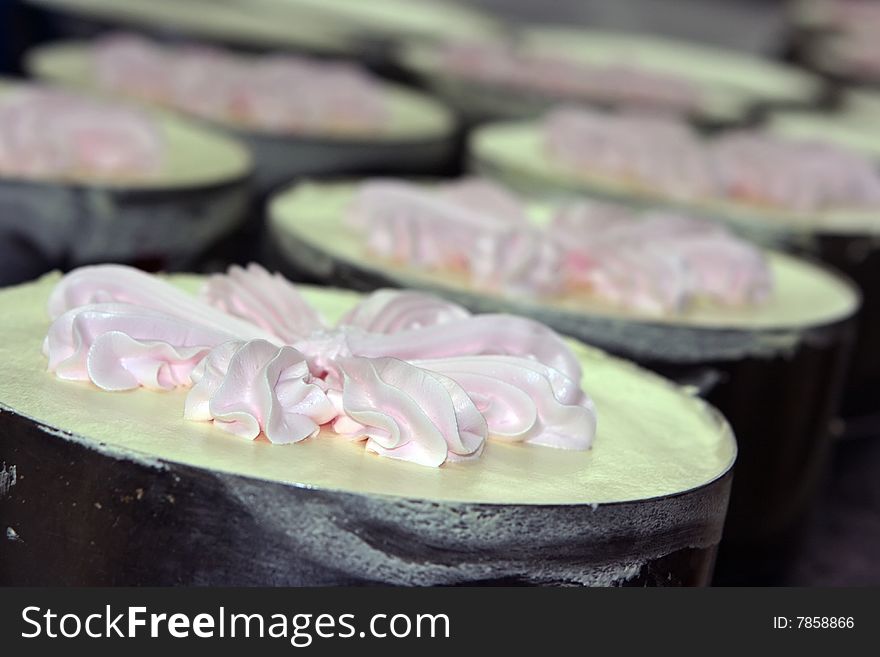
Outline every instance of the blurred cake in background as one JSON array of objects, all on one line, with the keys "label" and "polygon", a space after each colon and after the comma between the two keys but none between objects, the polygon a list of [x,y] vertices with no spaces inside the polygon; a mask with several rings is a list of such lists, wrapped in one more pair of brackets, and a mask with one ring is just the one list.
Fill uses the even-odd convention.
[{"label": "blurred cake in background", "polygon": [[603,107],[650,110],[686,116],[708,125],[737,123],[746,120],[756,108],[767,105],[812,103],[822,91],[817,78],[784,64],[710,46],[652,36],[565,28],[538,27],[521,29],[513,39],[470,41],[462,38],[437,46],[419,45],[402,50],[401,63],[422,78],[429,87],[472,120],[534,117],[558,102],[574,102]]},{"label": "blurred cake in background", "polygon": [[366,3],[359,0],[194,0],[26,0],[31,4],[49,12],[62,36],[80,38],[84,35],[96,35],[112,28],[131,29],[156,36],[198,40],[256,51],[280,50],[336,57],[350,57],[380,68],[390,66],[395,49],[401,44],[459,38],[482,39],[503,32],[504,26],[488,14],[468,5],[448,0],[372,0]]},{"label": "blurred cake in background", "polygon": [[792,8],[791,13],[793,20],[797,25],[814,29],[835,32],[847,32],[870,31],[880,26],[880,6],[873,0],[798,0],[791,3]]},{"label": "blurred cake in background", "polygon": [[764,302],[773,290],[770,272],[762,252],[716,225],[670,213],[648,212],[640,216],[619,205],[581,200],[549,210],[549,221],[542,225],[530,219],[528,205],[503,188],[485,180],[472,179],[426,187],[402,181],[380,180],[363,183],[355,193],[342,222],[357,233],[370,253],[402,267],[420,268],[442,275],[463,276],[473,290],[505,295],[547,298],[581,295],[649,314],[681,313],[697,299],[725,305],[746,305]]},{"label": "blurred cake in background", "polygon": [[504,31],[505,26],[490,14],[481,10],[472,3],[455,0],[373,0],[367,3],[360,0],[237,0],[279,20],[313,22],[373,49],[391,49],[411,42],[439,42],[454,38],[480,40],[496,36]]},{"label": "blurred cake in background", "polygon": [[454,120],[446,109],[419,93],[381,80],[354,63],[316,60],[294,55],[247,55],[205,46],[159,44],[133,35],[114,35],[89,43],[64,43],[38,48],[28,58],[28,69],[39,77],[94,93],[117,95],[179,111],[219,127],[244,140],[252,150],[256,164],[255,185],[260,193],[302,175],[367,172],[439,172],[449,165],[453,147]]},{"label": "blurred cake in background", "polygon": [[878,226],[875,209],[880,208],[880,173],[869,159],[845,147],[820,139],[794,139],[759,130],[732,131],[706,138],[676,119],[630,115],[612,115],[573,107],[551,111],[540,122],[495,124],[480,129],[472,136],[470,154],[475,168],[536,190],[584,191],[629,201],[689,208],[770,234],[802,230],[873,230]]},{"label": "blurred cake in background", "polygon": [[[855,280],[864,297],[847,396],[847,415],[853,418],[876,414],[876,391],[880,386],[880,290],[875,283],[880,275],[880,173],[870,139],[861,137],[854,129],[787,125],[772,122],[763,128],[700,136],[683,123],[668,119],[605,115],[580,109],[563,109],[552,112],[542,122],[495,124],[479,129],[471,139],[471,156],[474,168],[518,187],[546,195],[592,193],[637,205],[656,205],[688,211],[720,221],[737,232],[763,244],[779,246],[821,260]],[[854,149],[847,139],[862,140],[862,145]]]},{"label": "blurred cake in background", "polygon": [[194,39],[211,43],[259,51],[275,49],[329,56],[344,56],[356,54],[358,49],[357,43],[325,25],[304,17],[294,21],[283,21],[256,9],[253,2],[199,0],[24,0],[29,4],[45,13],[53,27],[53,32],[65,37],[78,38],[100,35],[115,29],[130,29],[157,37],[185,40]]},{"label": "blurred cake in background", "polygon": [[837,34],[818,38],[808,51],[807,58],[809,65],[839,80],[855,83],[875,85],[880,83],[880,46],[877,41],[880,36],[880,28],[843,34]]},{"label": "blurred cake in background", "polygon": [[699,107],[698,88],[685,78],[667,74],[658,73],[622,63],[593,64],[557,53],[532,52],[516,46],[514,41],[493,43],[450,43],[437,50],[439,70],[450,77],[459,77],[465,84],[493,86],[512,95],[522,95],[523,106],[530,101],[539,107],[558,101],[579,101],[610,106],[633,106],[686,114],[695,112]]},{"label": "blurred cake in background", "polygon": [[818,265],[753,246],[712,222],[654,208],[642,211],[587,199],[528,202],[495,185],[474,179],[426,186],[388,179],[361,183],[303,183],[278,194],[270,204],[269,232],[281,265],[326,283],[367,290],[390,285],[435,292],[472,310],[516,313],[537,319],[556,330],[631,359],[680,382],[715,405],[730,421],[739,440],[741,458],[733,491],[726,542],[722,544],[723,566],[738,573],[779,572],[821,482],[860,295],[847,281]]},{"label": "blurred cake in background", "polygon": [[0,177],[63,180],[124,180],[155,178],[164,167],[166,145],[158,121],[138,109],[94,100],[47,87],[21,86],[0,96]]},{"label": "blurred cake in background", "polygon": [[[786,324],[805,309],[796,307],[804,300],[797,279],[814,277],[811,268],[792,258],[756,247],[714,222],[671,211],[637,210],[629,206],[583,198],[545,202],[528,201],[491,181],[474,178],[422,185],[396,179],[376,179],[358,183],[301,183],[276,196],[270,206],[270,233],[287,263],[319,273],[330,283],[338,273],[352,286],[370,290],[379,283],[441,291],[476,307],[527,307],[531,313],[594,314],[650,323],[721,326]],[[850,307],[852,299],[843,294],[843,306]]]},{"label": "blurred cake in background", "polygon": [[391,119],[390,108],[379,82],[356,64],[324,61],[288,55],[246,57],[215,48],[161,45],[133,35],[122,34],[103,38],[93,46],[91,70],[95,83],[103,90],[155,103],[220,123],[229,123],[252,130],[305,135],[369,135],[387,131]]},{"label": "blurred cake in background", "polygon": [[243,221],[248,201],[247,180],[251,170],[251,157],[238,142],[179,118],[114,101],[89,97],[50,87],[0,80],[0,232],[1,236],[0,283],[12,283],[54,268],[101,261],[121,261],[149,267],[182,267]]}]

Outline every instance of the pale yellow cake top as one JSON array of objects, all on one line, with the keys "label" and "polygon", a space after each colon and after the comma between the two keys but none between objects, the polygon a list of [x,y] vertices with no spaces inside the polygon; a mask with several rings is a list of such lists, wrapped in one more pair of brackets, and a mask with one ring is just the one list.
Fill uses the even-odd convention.
[{"label": "pale yellow cake top", "polygon": [[[859,296],[850,284],[826,270],[800,259],[774,252],[767,252],[774,282],[774,293],[766,303],[743,307],[725,306],[702,299],[678,314],[654,315],[614,305],[586,292],[552,297],[516,298],[516,307],[522,309],[550,310],[703,328],[730,328],[781,329],[825,325],[851,316],[858,308]],[[344,183],[308,183],[289,187],[271,202],[270,221],[280,246],[285,249],[285,236],[308,244],[337,259],[368,269],[379,270],[405,286],[424,286],[499,296],[493,292],[474,289],[465,275],[448,271],[429,271],[378,258],[368,252],[362,235],[344,225],[343,217],[356,189],[355,185]],[[537,212],[531,218],[537,222],[546,221],[549,214]]]},{"label": "pale yellow cake top", "polygon": [[[584,368],[583,385],[597,406],[598,430],[593,450],[582,452],[490,442],[480,459],[433,468],[382,458],[329,432],[294,445],[274,445],[263,439],[244,440],[207,424],[183,419],[186,391],[156,392],[143,389],[119,393],[105,392],[90,384],[61,381],[47,371],[41,345],[50,323],[46,310],[47,299],[59,276],[53,273],[31,284],[0,290],[0,358],[4,366],[0,382],[0,410],[17,412],[48,428],[60,441],[66,438],[52,430],[68,432],[86,443],[131,458],[158,459],[295,485],[411,498],[486,503],[554,504],[599,503],[645,499],[689,490],[714,480],[730,468],[737,448],[727,425],[710,407],[667,381],[599,351],[571,342]],[[331,322],[359,299],[355,293],[304,287],[306,296]],[[200,283],[197,277],[175,277],[176,284],[194,292]]]}]

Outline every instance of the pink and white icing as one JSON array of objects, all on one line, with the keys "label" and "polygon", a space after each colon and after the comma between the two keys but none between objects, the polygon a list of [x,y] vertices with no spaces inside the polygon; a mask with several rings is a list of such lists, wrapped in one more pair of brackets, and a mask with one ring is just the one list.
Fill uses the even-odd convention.
[{"label": "pink and white icing", "polygon": [[438,186],[432,189],[398,180],[373,180],[361,185],[345,216],[346,224],[367,236],[367,248],[382,257],[428,269],[453,269],[464,273],[479,287],[509,294],[530,293],[550,294],[559,291],[560,279],[555,275],[561,257],[554,245],[540,239],[538,231],[528,220],[522,202],[502,188],[488,181],[468,179]]},{"label": "pink and white icing", "polygon": [[880,208],[880,173],[869,159],[839,146],[826,143],[792,140],[758,132],[736,132],[712,139],[701,138],[685,124],[670,118],[650,118],[608,114],[576,108],[564,108],[547,114],[541,127],[547,155],[563,167],[588,177],[623,184],[674,200],[691,201],[723,200],[807,213],[837,208]]},{"label": "pink and white icing", "polygon": [[701,139],[684,123],[673,118],[622,114],[609,114],[583,109],[565,107],[549,113],[543,121],[543,135],[546,151],[553,159],[566,166],[588,174],[658,191],[673,198],[686,200],[714,195],[716,183],[706,162],[706,152]]},{"label": "pink and white icing", "polygon": [[387,457],[411,461],[430,466],[438,466],[445,462],[479,457],[489,434],[487,422],[465,389],[450,379],[435,372],[394,358],[347,358],[339,361],[343,376],[341,393],[334,394],[341,412],[332,425],[336,432],[351,439],[367,439],[367,449]]},{"label": "pink and white icing", "polygon": [[578,99],[621,106],[652,108],[680,113],[691,113],[699,107],[700,93],[693,83],[683,78],[651,71],[639,66],[625,63],[593,64],[556,54],[530,52],[508,44],[462,44],[449,44],[440,52],[440,60],[444,71],[464,78],[529,93],[547,96],[552,99]]},{"label": "pink and white icing", "polygon": [[98,84],[107,89],[138,97],[212,120],[237,122],[250,127],[275,132],[308,133],[372,133],[383,130],[390,118],[385,95],[379,83],[364,70],[352,64],[320,61],[291,55],[245,56],[203,46],[176,47],[154,43],[134,35],[116,35],[99,41],[93,51],[93,72]]},{"label": "pink and white icing", "polygon": [[192,389],[187,397],[184,415],[186,419],[213,422],[227,431],[252,440],[262,433],[274,444],[294,443],[317,434],[321,426],[337,417],[337,413],[320,380],[313,380],[305,356],[290,346],[279,346],[263,340],[241,341],[235,340],[219,344],[191,372]]},{"label": "pink and white icing", "polygon": [[751,244],[733,236],[724,228],[710,222],[668,213],[650,212],[640,217],[628,213],[618,206],[594,202],[580,202],[560,208],[553,220],[549,233],[566,251],[566,273],[575,286],[585,285],[602,297],[621,305],[649,312],[681,312],[698,298],[710,299],[723,305],[736,306],[758,304],[768,299],[773,287],[770,269],[762,252]]},{"label": "pink and white icing", "polygon": [[148,178],[160,173],[165,159],[165,141],[157,121],[136,109],[81,97],[63,91],[35,86],[23,86],[0,95],[0,176],[9,176],[31,178],[86,176],[98,178]]},{"label": "pink and white icing", "polygon": [[124,266],[106,265],[77,269],[60,280],[49,300],[49,313],[53,320],[43,346],[51,371],[64,380],[91,382],[106,391],[189,388],[184,410],[186,419],[211,422],[218,428],[248,440],[263,435],[273,444],[294,443],[328,432],[364,442],[367,449],[383,456],[431,466],[480,456],[487,438],[580,450],[590,448],[596,431],[595,407],[580,386],[580,362],[556,333],[532,320],[506,315],[472,315],[457,305],[417,293],[382,290],[365,298],[331,327],[307,303],[293,285],[253,265],[210,278],[197,299],[163,280]]},{"label": "pink and white icing", "polygon": [[234,333],[229,333],[147,307],[120,303],[100,303],[74,308],[55,319],[44,342],[44,353],[49,357],[49,369],[64,380],[88,380],[104,390],[114,391],[132,389],[140,386],[156,389],[170,389],[187,383],[193,368],[215,347],[236,337]]},{"label": "pink and white icing", "polygon": [[366,236],[368,248],[375,254],[418,268],[461,271],[475,288],[534,297],[586,290],[613,304],[654,314],[682,312],[700,297],[731,306],[762,303],[772,290],[771,272],[761,251],[713,223],[666,213],[647,213],[640,217],[622,206],[593,202],[570,203],[556,208],[549,226],[540,228],[529,221],[526,203],[490,182],[471,179],[430,188],[400,181],[379,180],[362,184],[346,215],[347,224]]},{"label": "pink and white icing", "polygon": [[382,289],[365,296],[360,303],[345,314],[339,323],[374,333],[391,334],[401,331],[420,328],[468,318],[471,314],[460,306],[437,297],[417,292]]},{"label": "pink and white icing", "polygon": [[325,326],[319,313],[304,300],[295,286],[279,274],[271,274],[258,265],[252,264],[244,268],[232,265],[225,274],[212,274],[202,288],[200,298],[213,308],[257,326],[289,344],[306,337]]},{"label": "pink and white icing", "polygon": [[466,389],[487,423],[489,433],[497,439],[515,442],[525,442],[572,449],[585,449],[588,445],[583,433],[584,414],[581,409],[585,407],[593,411],[589,416],[592,422],[588,436],[595,432],[595,413],[592,403],[574,381],[557,370],[536,360],[500,355],[471,358],[465,357],[413,361],[416,365],[444,375]]},{"label": "pink and white icing", "polygon": [[880,208],[880,175],[875,164],[862,156],[838,146],[827,143],[804,141],[792,141],[758,133],[740,132],[719,137],[712,145],[712,156],[723,196],[762,205],[785,208],[797,211],[811,211],[837,207],[869,207]]}]

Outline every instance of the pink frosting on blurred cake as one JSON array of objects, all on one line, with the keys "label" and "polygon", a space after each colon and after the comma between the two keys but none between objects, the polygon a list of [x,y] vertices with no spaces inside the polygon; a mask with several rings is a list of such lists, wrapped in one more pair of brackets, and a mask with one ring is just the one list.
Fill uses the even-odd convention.
[{"label": "pink frosting on blurred cake", "polygon": [[637,186],[657,190],[673,198],[692,199],[714,194],[715,182],[706,164],[706,154],[701,140],[686,124],[671,118],[621,114],[613,115],[573,108],[562,108],[547,115],[543,126],[546,149],[550,156],[569,167],[604,178],[611,178]]},{"label": "pink frosting on blurred cake", "polygon": [[700,101],[698,89],[689,81],[682,78],[653,72],[637,66],[619,63],[602,65],[592,64],[557,54],[527,52],[510,44],[450,44],[441,51],[441,63],[446,70],[468,79],[557,99],[579,99],[614,105],[654,108],[679,113],[688,113],[697,109]]},{"label": "pink frosting on blurred cake", "polygon": [[580,386],[581,365],[564,341],[549,328],[526,318],[502,315],[472,315],[454,304],[415,292],[383,290],[363,299],[332,327],[303,300],[295,286],[254,265],[210,278],[200,298],[190,296],[161,279],[123,266],[107,265],[76,269],[59,282],[48,301],[52,322],[43,346],[50,370],[65,380],[89,382],[105,390],[191,388],[182,411],[187,420],[211,422],[218,428],[247,440],[262,436],[279,445],[317,437],[322,429],[350,440],[364,441],[367,449],[383,456],[430,466],[479,457],[488,438],[584,451],[591,446],[596,430],[595,408]]},{"label": "pink frosting on blurred cake", "polygon": [[837,145],[785,139],[760,132],[738,132],[711,139],[701,137],[684,123],[669,119],[604,114],[600,112],[564,107],[547,115],[541,125],[547,155],[564,167],[592,178],[609,179],[674,200],[700,201],[727,200],[800,212],[815,212],[835,208],[880,208],[880,174],[871,160]]},{"label": "pink frosting on blurred cake", "polygon": [[809,211],[832,207],[880,207],[880,177],[875,164],[858,154],[828,143],[786,140],[756,133],[742,132],[725,135],[714,141],[711,147],[715,168],[725,196],[759,204],[804,211]]},{"label": "pink frosting on blurred cake", "polygon": [[161,170],[164,161],[165,143],[158,122],[136,109],[81,97],[58,90],[34,86],[22,86],[0,96],[0,176],[36,178],[82,176],[98,178],[140,178],[153,176]]},{"label": "pink frosting on blurred cake", "polygon": [[743,306],[764,302],[772,290],[772,278],[769,267],[761,251],[715,224],[674,214],[648,213],[639,217],[616,206],[585,202],[563,207],[555,216],[551,229],[552,238],[565,248],[566,270],[573,284],[594,290],[597,295],[620,305],[650,312],[674,312],[683,310],[696,299],[703,298],[728,306]]},{"label": "pink frosting on blurred cake", "polygon": [[389,179],[362,183],[346,215],[347,224],[367,237],[367,248],[379,256],[419,268],[438,271],[454,270],[466,275],[476,289],[537,298],[585,291],[614,304],[651,313],[676,313],[702,297],[722,305],[746,305],[764,302],[773,285],[763,252],[717,225],[672,214],[650,213],[640,216],[622,206],[598,203],[574,203],[558,207],[550,225],[542,229],[528,221],[526,204],[496,184],[472,179],[429,187]]},{"label": "pink frosting on blurred cake", "polygon": [[273,132],[312,133],[373,133],[383,130],[390,118],[382,88],[366,71],[353,64],[321,61],[290,55],[245,56],[218,49],[201,46],[174,47],[156,44],[136,36],[118,35],[99,41],[93,52],[93,72],[99,84],[108,89],[160,103],[205,118],[222,122],[235,122],[254,128]]},{"label": "pink frosting on blurred cake", "polygon": [[559,291],[561,282],[555,272],[560,261],[560,251],[552,244],[540,238],[539,231],[530,224],[520,201],[501,187],[484,180],[467,180],[440,185],[433,189],[397,180],[373,180],[361,185],[348,211],[346,221],[352,227],[367,234],[369,248],[378,255],[415,266],[433,269],[449,268],[464,272],[480,287],[510,293],[524,291],[547,294]]}]

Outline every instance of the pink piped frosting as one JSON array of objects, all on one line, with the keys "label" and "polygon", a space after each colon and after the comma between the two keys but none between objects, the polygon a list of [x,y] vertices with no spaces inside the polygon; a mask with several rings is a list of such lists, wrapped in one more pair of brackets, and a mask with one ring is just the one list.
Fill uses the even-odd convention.
[{"label": "pink piped frosting", "polygon": [[63,91],[35,86],[23,86],[0,96],[0,176],[33,178],[86,176],[101,179],[151,178],[158,174],[164,165],[166,145],[159,125],[154,119],[135,109],[78,96]]},{"label": "pink piped frosting", "polygon": [[60,378],[91,383],[109,392],[144,387],[159,389],[189,388],[183,414],[188,420],[212,422],[218,429],[249,440],[262,435],[277,445],[318,437],[321,430],[364,443],[366,449],[382,456],[429,466],[479,457],[489,439],[571,449],[589,449],[596,431],[595,407],[580,387],[581,371],[578,360],[558,335],[535,321],[506,315],[472,315],[457,305],[414,292],[383,290],[363,299],[333,327],[326,324],[292,284],[254,265],[210,278],[197,299],[159,278],[117,264],[78,269],[63,277],[50,296],[49,313],[54,318],[43,346],[50,370]]},{"label": "pink piped frosting", "polygon": [[487,422],[465,389],[450,379],[426,368],[421,368],[395,358],[348,358],[339,362],[342,372],[341,411],[333,426],[335,431],[352,439],[366,439],[366,448],[383,456],[409,461],[428,466],[439,466],[445,462],[475,458],[481,454],[488,435]]},{"label": "pink piped frosting", "polygon": [[563,108],[549,113],[542,122],[542,136],[548,157],[566,169],[593,179],[604,179],[672,200],[687,201],[729,201],[796,212],[813,213],[836,208],[880,208],[880,172],[868,158],[833,144],[786,139],[759,132],[736,132],[712,139],[702,138],[681,121],[670,118],[611,115],[579,108]]},{"label": "pink piped frosting", "polygon": [[762,252],[751,244],[733,236],[718,224],[667,213],[647,213],[640,217],[609,204],[582,202],[560,208],[553,220],[549,233],[566,252],[566,271],[573,286],[595,290],[598,296],[622,306],[657,313],[681,312],[699,298],[709,299],[722,305],[737,306],[761,304],[771,295],[773,282],[769,266]]},{"label": "pink piped frosting", "polygon": [[427,327],[469,318],[471,313],[459,305],[434,296],[412,291],[382,289],[365,296],[361,302],[342,317],[339,324],[361,329],[371,333],[392,334],[402,331]]},{"label": "pink piped frosting", "polygon": [[204,46],[175,47],[154,43],[140,37],[122,34],[102,39],[93,49],[93,75],[103,88],[155,102],[211,120],[240,123],[253,128],[274,132],[307,133],[374,133],[385,128],[391,118],[385,96],[380,84],[364,70],[352,64],[320,61],[291,55],[247,56]]},{"label": "pink piped frosting", "polygon": [[550,112],[543,121],[543,137],[546,150],[550,157],[565,166],[588,174],[655,190],[676,199],[696,199],[714,195],[717,183],[706,166],[706,154],[700,138],[684,123],[674,118],[620,114],[607,114],[597,111],[567,107]]},{"label": "pink piped frosting", "polygon": [[829,143],[788,140],[758,133],[738,132],[723,136],[712,142],[711,153],[723,196],[759,205],[785,208],[796,211],[817,211],[825,208],[866,207],[880,208],[880,175],[875,164],[859,154]]},{"label": "pink piped frosting", "polygon": [[303,354],[289,346],[278,346],[264,340],[254,340],[249,342],[235,341],[226,342],[211,351],[196,367],[191,375],[193,386],[187,397],[184,418],[198,421],[213,421],[219,428],[244,438],[253,439],[263,433],[274,444],[293,443],[317,435],[321,425],[333,420],[337,414],[320,381],[312,377]]},{"label": "pink piped frosting", "polygon": [[528,221],[523,204],[503,188],[485,180],[467,179],[463,181],[440,185],[433,189],[397,180],[376,180],[365,183],[359,188],[345,218],[347,224],[366,235],[368,249],[383,257],[428,269],[457,270],[472,279],[477,286],[510,295],[526,293],[551,294],[560,290],[561,280],[556,274],[560,261],[560,254],[553,244],[541,240],[537,230]]},{"label": "pink piped frosting", "polygon": [[763,252],[716,224],[669,213],[648,213],[641,216],[622,206],[595,202],[568,203],[555,209],[549,226],[542,228],[530,224],[525,203],[496,184],[472,179],[430,188],[400,181],[373,181],[362,184],[345,217],[347,224],[367,237],[368,249],[380,256],[418,268],[441,271],[459,271],[475,288],[518,297],[536,298],[585,291],[613,304],[652,314],[683,312],[700,298],[724,305],[739,306],[763,303],[772,291],[772,277]]}]

